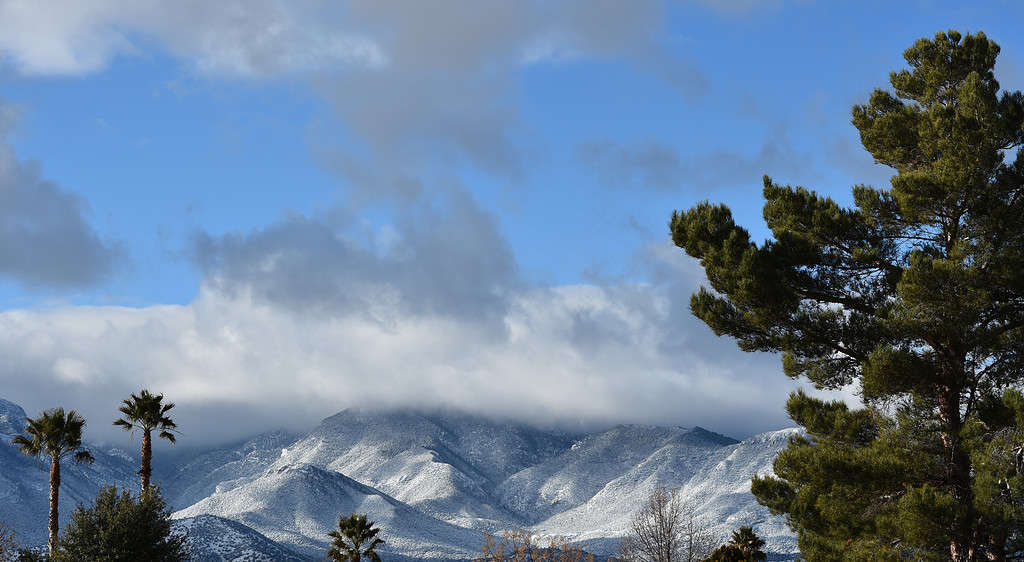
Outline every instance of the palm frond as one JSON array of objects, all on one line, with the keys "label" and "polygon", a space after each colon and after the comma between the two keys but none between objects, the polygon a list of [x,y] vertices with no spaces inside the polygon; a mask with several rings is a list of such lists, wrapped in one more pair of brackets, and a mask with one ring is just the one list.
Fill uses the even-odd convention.
[{"label": "palm frond", "polygon": [[44,412],[36,418],[27,418],[24,433],[13,438],[11,443],[19,448],[23,454],[39,458],[44,454],[58,460],[70,453],[75,453],[77,458],[83,452],[88,455],[87,451],[80,451],[82,444],[82,434],[86,422],[74,409],[65,413],[63,408],[58,407]]},{"label": "palm frond", "polygon": [[118,409],[124,416],[112,422],[129,432],[138,429],[148,432],[156,429],[160,430],[159,437],[175,443],[173,432],[177,429],[176,423],[165,414],[175,406],[173,402],[163,403],[164,394],[153,394],[147,389],[143,389],[138,394],[132,393],[130,399],[123,400],[123,405]]},{"label": "palm frond", "polygon": [[82,450],[75,453],[74,458],[75,462],[82,463],[91,464],[95,462],[95,458],[93,456],[88,450]]}]

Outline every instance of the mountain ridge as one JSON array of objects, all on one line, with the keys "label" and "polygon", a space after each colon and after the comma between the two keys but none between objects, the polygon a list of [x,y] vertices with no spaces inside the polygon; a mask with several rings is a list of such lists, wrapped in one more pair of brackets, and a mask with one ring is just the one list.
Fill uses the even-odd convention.
[{"label": "mountain ridge", "polygon": [[[635,511],[657,485],[677,490],[698,519],[724,539],[738,525],[753,525],[777,558],[796,554],[795,538],[782,519],[756,503],[749,490],[752,475],[771,473],[771,461],[797,429],[769,432],[741,441],[699,427],[620,424],[601,431],[578,432],[544,429],[453,412],[382,412],[348,409],[328,417],[306,433],[269,432],[232,445],[191,452],[165,460],[158,473],[179,525],[203,530],[192,541],[224,560],[273,559],[273,552],[291,553],[299,559],[322,557],[327,545],[327,531],[351,512],[366,513],[377,522],[386,540],[385,559],[467,559],[478,555],[484,533],[522,527],[542,542],[558,536],[578,543],[599,555],[613,554]],[[106,468],[97,478],[120,476],[121,485],[136,485],[136,463],[122,454],[103,457]],[[34,541],[33,527],[45,532],[45,504],[11,525],[26,528]],[[0,445],[0,514],[12,506],[1,485],[14,448]],[[18,484],[45,492],[45,475],[17,472]],[[3,400],[0,413],[16,423],[17,406]],[[95,479],[77,492],[84,500],[100,482]]]}]

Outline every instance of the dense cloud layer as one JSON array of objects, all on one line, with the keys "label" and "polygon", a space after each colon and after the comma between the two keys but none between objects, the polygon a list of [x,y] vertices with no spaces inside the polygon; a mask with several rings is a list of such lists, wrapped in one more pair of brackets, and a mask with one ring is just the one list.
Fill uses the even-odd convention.
[{"label": "dense cloud layer", "polygon": [[0,313],[0,353],[5,358],[0,383],[7,397],[24,405],[31,413],[57,405],[78,408],[89,418],[91,438],[124,439],[110,425],[120,398],[144,386],[163,393],[179,404],[177,412],[185,443],[199,444],[234,438],[283,425],[300,426],[349,406],[376,408],[450,408],[525,421],[576,426],[625,422],[697,424],[737,436],[789,424],[778,407],[793,384],[780,373],[777,357],[737,355],[729,342],[718,340],[689,316],[672,317],[681,307],[667,290],[653,287],[572,286],[521,291],[508,298],[501,331],[483,330],[472,320],[436,314],[410,315],[386,301],[377,304],[391,319],[385,324],[361,314],[307,315],[264,302],[241,290],[230,296],[209,287],[189,306],[156,306],[139,309],[105,307]]},{"label": "dense cloud layer", "polygon": [[577,427],[626,422],[701,425],[739,437],[789,424],[779,406],[795,385],[781,374],[777,357],[739,353],[730,341],[717,338],[688,312],[688,297],[703,278],[697,265],[667,244],[655,246],[644,258],[654,283],[528,287],[517,278],[515,264],[491,220],[467,195],[455,192],[445,202],[410,213],[384,235],[360,241],[345,224],[323,217],[292,216],[253,233],[198,237],[194,255],[208,275],[198,298],[188,306],[154,306],[145,308],[85,307],[0,313],[0,356],[5,358],[0,387],[32,411],[59,404],[83,410],[92,420],[93,438],[123,439],[106,423],[121,397],[144,386],[164,393],[180,405],[177,411],[185,442],[206,443],[240,437],[282,425],[298,427],[350,406],[377,408],[452,408],[500,418]]}]

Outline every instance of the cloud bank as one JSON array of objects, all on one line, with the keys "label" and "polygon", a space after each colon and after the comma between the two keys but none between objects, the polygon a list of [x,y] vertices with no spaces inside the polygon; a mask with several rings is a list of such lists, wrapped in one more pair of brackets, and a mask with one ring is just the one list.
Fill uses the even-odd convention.
[{"label": "cloud bank", "polygon": [[0,314],[0,388],[33,411],[59,404],[81,409],[90,420],[93,439],[124,440],[108,423],[122,397],[145,386],[175,400],[184,443],[206,444],[234,439],[280,426],[302,427],[346,407],[452,409],[506,419],[579,428],[625,422],[700,425],[737,436],[789,425],[779,406],[794,384],[781,374],[777,357],[739,353],[731,342],[717,338],[688,312],[688,296],[702,279],[698,266],[667,244],[654,247],[646,257],[655,283],[529,287],[518,280],[515,264],[489,216],[463,194],[455,193],[445,201],[414,213],[375,239],[324,217],[293,216],[251,233],[196,237],[194,255],[208,277],[195,301],[185,306],[117,307],[72,307],[41,311],[12,311]]}]

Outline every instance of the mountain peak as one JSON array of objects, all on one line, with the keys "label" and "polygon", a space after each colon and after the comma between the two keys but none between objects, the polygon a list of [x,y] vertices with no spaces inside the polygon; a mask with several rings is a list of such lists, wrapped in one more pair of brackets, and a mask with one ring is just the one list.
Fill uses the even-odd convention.
[{"label": "mountain peak", "polygon": [[24,429],[26,422],[26,413],[22,407],[10,401],[0,398],[0,434],[11,435],[20,434]]}]

